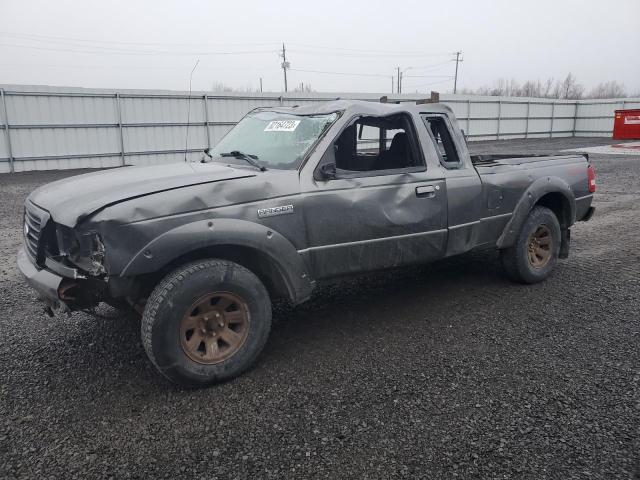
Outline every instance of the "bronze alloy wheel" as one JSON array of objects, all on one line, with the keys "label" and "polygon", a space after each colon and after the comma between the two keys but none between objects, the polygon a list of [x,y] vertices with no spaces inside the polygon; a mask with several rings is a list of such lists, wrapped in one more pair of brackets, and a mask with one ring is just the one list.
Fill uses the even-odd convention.
[{"label": "bronze alloy wheel", "polygon": [[531,265],[535,268],[542,268],[549,262],[552,253],[553,243],[551,231],[546,225],[543,224],[538,226],[536,230],[529,236],[527,244],[528,259]]},{"label": "bronze alloy wheel", "polygon": [[218,363],[228,358],[237,352],[245,342],[249,329],[250,317],[247,304],[237,295],[227,292],[213,292],[202,297],[192,304],[181,321],[180,330],[181,345],[186,355],[193,361],[204,364],[213,364]]}]

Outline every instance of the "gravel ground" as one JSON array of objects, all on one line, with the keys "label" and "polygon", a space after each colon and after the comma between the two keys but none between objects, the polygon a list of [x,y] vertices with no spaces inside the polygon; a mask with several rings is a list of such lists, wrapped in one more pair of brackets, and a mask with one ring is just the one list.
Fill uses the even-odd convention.
[{"label": "gravel ground", "polygon": [[[531,287],[505,281],[493,254],[473,254],[423,267],[371,275],[321,289],[309,303],[295,308],[278,306],[269,344],[255,367],[239,379],[204,391],[183,390],[168,383],[153,370],[140,345],[138,321],[104,306],[98,319],[85,314],[53,319],[44,316],[32,293],[20,279],[13,260],[21,238],[21,216],[23,199],[36,186],[77,172],[32,172],[0,176],[0,313],[0,478],[275,478],[465,478],[568,478],[638,479],[640,447],[640,156],[591,156],[598,175],[597,212],[592,221],[575,226],[571,256],[548,281]],[[602,139],[558,139],[473,143],[476,152],[548,152],[610,142]]]}]

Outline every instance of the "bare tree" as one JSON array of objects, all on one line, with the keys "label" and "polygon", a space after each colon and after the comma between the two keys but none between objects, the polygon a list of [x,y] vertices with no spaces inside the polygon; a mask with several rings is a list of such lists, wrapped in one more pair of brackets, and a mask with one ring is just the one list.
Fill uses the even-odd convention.
[{"label": "bare tree", "polygon": [[554,78],[548,78],[545,83],[543,88],[541,91],[541,97],[546,98],[547,98],[551,97],[551,93],[553,86],[554,82]]},{"label": "bare tree", "polygon": [[312,92],[314,91],[309,83],[300,82],[302,83],[293,90],[295,92],[307,93]]},{"label": "bare tree", "polygon": [[589,92],[588,97],[591,98],[601,99],[608,98],[622,98],[628,96],[624,85],[616,81],[609,81],[607,82],[602,82],[595,87]]},{"label": "bare tree", "polygon": [[259,88],[255,88],[250,85],[248,85],[242,88],[238,88],[230,86],[224,83],[219,81],[215,81],[212,85],[211,91],[216,92],[222,92],[227,93],[234,92],[243,93],[260,92]]},{"label": "bare tree", "polygon": [[543,87],[541,82],[538,78],[538,80],[532,81],[531,80],[524,83],[520,91],[521,95],[519,96],[530,97],[541,97],[542,95]]},{"label": "bare tree", "polygon": [[562,99],[578,99],[582,98],[584,92],[584,88],[581,84],[577,83],[575,76],[571,73],[569,73],[564,80],[557,82],[554,88],[553,93],[553,98]]},{"label": "bare tree", "polygon": [[[561,80],[549,78],[543,81],[539,80],[529,80],[520,85],[515,79],[500,78],[496,80],[492,86],[484,86],[474,89],[462,89],[461,93],[490,96],[504,96],[550,98],[572,100],[586,98],[621,98],[629,95],[623,84],[615,81],[602,82],[585,95],[585,87],[579,83],[573,73],[569,73]],[[640,96],[638,91],[636,96]]]}]

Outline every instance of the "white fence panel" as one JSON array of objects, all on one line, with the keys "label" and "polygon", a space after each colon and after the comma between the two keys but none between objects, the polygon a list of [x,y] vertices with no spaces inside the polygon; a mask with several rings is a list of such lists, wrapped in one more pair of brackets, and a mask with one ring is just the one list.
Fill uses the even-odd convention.
[{"label": "white fence panel", "polygon": [[[112,167],[127,164],[144,165],[183,161],[186,155],[189,160],[200,160],[204,147],[215,145],[249,110],[258,107],[281,105],[292,106],[343,98],[378,101],[381,95],[345,93],[301,94],[222,94],[161,91],[89,89],[11,85],[0,86],[0,172],[87,167],[92,168]],[[640,99],[573,101],[504,97],[483,97],[464,95],[441,95],[441,101],[451,107],[470,140],[519,138],[547,138],[561,136],[609,136],[612,132],[614,109],[640,108]],[[389,101],[413,101],[429,97],[417,95],[388,95]]]}]

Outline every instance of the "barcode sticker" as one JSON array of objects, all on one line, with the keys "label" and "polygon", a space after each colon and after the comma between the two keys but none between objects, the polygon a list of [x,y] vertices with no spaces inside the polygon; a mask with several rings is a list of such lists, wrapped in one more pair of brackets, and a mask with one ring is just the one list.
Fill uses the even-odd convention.
[{"label": "barcode sticker", "polygon": [[295,131],[301,120],[276,120],[269,122],[264,130],[266,132],[290,132]]}]

